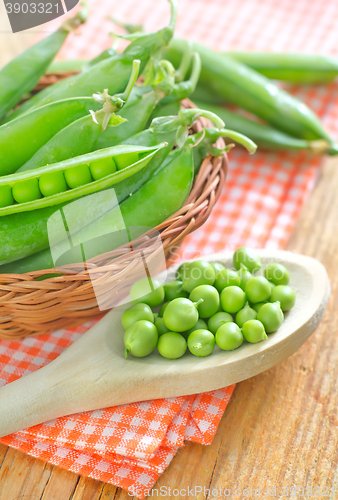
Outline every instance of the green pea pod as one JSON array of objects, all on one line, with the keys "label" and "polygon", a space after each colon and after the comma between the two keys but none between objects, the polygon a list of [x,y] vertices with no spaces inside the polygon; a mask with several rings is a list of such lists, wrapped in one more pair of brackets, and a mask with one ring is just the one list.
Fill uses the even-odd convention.
[{"label": "green pea pod", "polygon": [[137,173],[120,183],[116,184],[115,189],[118,199],[123,200],[130,194],[134,193],[155,174],[160,165],[162,165],[173,148],[176,142],[178,130],[184,130],[187,138],[189,130],[199,117],[204,117],[212,120],[216,127],[222,128],[224,124],[215,114],[209,114],[208,111],[197,109],[191,109],[181,110],[177,116],[158,117],[154,119],[150,127],[126,140],[124,144],[137,144],[152,147],[159,142],[167,142],[168,146],[157,152],[147,165],[147,168]]},{"label": "green pea pod", "polygon": [[[137,151],[150,153],[140,161],[120,171],[105,179],[97,187],[96,191],[100,190],[100,196],[92,196],[94,191],[79,188],[78,195],[84,200],[91,200],[87,211],[86,204],[70,203],[68,198],[63,198],[64,193],[55,200],[56,204],[40,208],[0,217],[0,264],[12,262],[30,255],[48,246],[47,222],[51,215],[61,208],[66,206],[75,207],[72,216],[74,220],[74,226],[79,229],[107,211],[106,208],[111,206],[106,194],[108,188],[135,174],[145,167],[150,159],[160,147],[164,147],[166,143],[154,148],[127,146],[119,146],[84,156],[88,162],[111,156],[112,152],[124,154]],[[27,176],[28,172],[20,174]],[[93,197],[84,196],[89,194]],[[78,159],[67,161],[72,162]],[[75,189],[66,192],[75,191]],[[94,210],[93,206],[98,208]]]},{"label": "green pea pod", "polygon": [[[139,146],[125,145],[121,145],[86,154],[34,170],[29,170],[4,177],[0,179],[0,192],[5,193],[11,190],[13,198],[19,203],[13,204],[0,208],[0,217],[6,215],[51,206],[106,189],[142,169],[156,153],[167,145],[167,143],[162,143],[150,148]],[[66,178],[67,184],[62,180],[65,185],[65,189],[49,196],[41,197],[41,193],[37,191],[37,196],[29,201],[20,201],[15,194],[22,189],[29,192],[32,186],[38,190],[41,185],[42,180],[47,173],[51,179],[51,183],[58,181],[58,173]],[[112,173],[98,180],[92,181],[91,172],[98,161],[112,158],[117,162],[120,155],[130,155],[130,161],[127,167]],[[71,171],[74,172],[75,167],[81,167],[77,170],[81,173],[75,175],[82,176],[83,172],[89,174],[84,176],[84,181],[74,182],[79,187],[74,187],[70,185],[68,179]],[[135,152],[137,158],[144,157],[135,162]],[[67,185],[72,188],[67,190]],[[141,153],[146,153],[145,157]]]},{"label": "green pea pod", "polygon": [[[92,95],[94,99],[103,105],[102,109],[96,112],[91,111],[91,115],[86,116],[75,121],[63,129],[41,148],[37,152],[31,159],[18,169],[18,172],[26,171],[47,165],[60,162],[64,160],[85,154],[93,151],[101,133],[114,118],[114,124],[119,125],[124,119],[115,115],[116,111],[120,110],[128,99],[138,75],[139,61],[135,60],[133,69],[125,94],[122,99],[116,96],[110,97],[106,92]],[[115,144],[111,144],[107,147],[114,145]]]},{"label": "green pea pod", "polygon": [[327,83],[333,81],[338,75],[338,58],[321,55],[307,54],[281,53],[242,52],[226,52],[224,56],[230,56],[260,73],[269,78],[299,84]]},{"label": "green pea pod", "polygon": [[99,88],[107,88],[110,95],[112,95],[122,91],[127,84],[134,59],[139,59],[141,62],[140,72],[142,72],[150,56],[168,43],[173,35],[176,19],[176,0],[168,0],[171,5],[172,11],[171,20],[169,25],[156,33],[149,34],[139,40],[135,40],[125,49],[123,53],[115,55],[96,64],[80,74],[70,77],[50,86],[37,94],[32,98],[27,101],[17,110],[10,115],[9,120],[21,114],[57,100],[78,96],[91,96]]},{"label": "green pea pod", "polygon": [[[171,161],[162,168],[132,196],[128,197],[118,208],[114,208],[93,223],[72,236],[74,244],[90,239],[93,241],[85,243],[85,253],[87,259],[99,253],[112,250],[125,243],[125,227],[132,234],[134,238],[142,234],[146,227],[155,227],[182,207],[191,189],[193,178],[193,162],[190,144],[188,146],[177,151]],[[54,267],[51,252],[48,248],[33,255],[0,267],[0,273],[15,273],[19,274],[36,270],[47,269]],[[73,261],[71,252],[67,252],[59,265]],[[67,242],[61,244],[67,250]],[[121,224],[120,212],[123,219],[123,224]],[[165,197],[163,193],[163,186],[165,186]]]},{"label": "green pea pod", "polygon": [[[211,93],[219,94],[225,100],[233,103],[255,114],[270,123],[275,127],[293,136],[309,140],[323,139],[331,144],[331,139],[322,126],[318,118],[306,105],[274,85],[270,80],[243,64],[230,57],[226,57],[198,44],[193,43],[193,49],[201,55],[202,67],[200,82],[209,88]],[[167,58],[172,62],[177,65],[184,49],[184,42],[177,39],[172,41],[170,49],[165,52]]]},{"label": "green pea pod", "polygon": [[232,112],[222,107],[195,101],[198,106],[218,114],[224,121],[228,127],[249,137],[257,144],[258,148],[272,151],[285,150],[296,151],[307,150],[315,154],[335,154],[335,151],[331,149],[325,140],[307,141],[303,139],[297,139],[271,127],[266,126]]},{"label": "green pea pod", "polygon": [[0,176],[11,174],[15,172],[24,164],[45,144],[56,134],[61,130],[76,120],[86,115],[92,110],[98,110],[100,106],[92,97],[80,97],[58,101],[42,107],[18,118],[0,127]]},{"label": "green pea pod", "polygon": [[75,17],[66,21],[57,31],[29,48],[5,66],[0,72],[0,86],[1,90],[0,103],[0,120],[28,93],[35,87],[39,80],[44,74],[49,65],[61,48],[69,32],[75,29],[86,20],[86,16],[83,11],[78,13]]}]

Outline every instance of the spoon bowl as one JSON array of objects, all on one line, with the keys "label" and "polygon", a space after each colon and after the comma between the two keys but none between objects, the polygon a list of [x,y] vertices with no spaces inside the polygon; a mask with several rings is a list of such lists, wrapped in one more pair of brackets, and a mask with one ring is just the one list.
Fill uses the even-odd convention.
[{"label": "spoon bowl", "polygon": [[[263,269],[269,262],[278,262],[286,266],[290,273],[290,286],[296,291],[297,299],[294,308],[285,315],[285,321],[277,332],[270,334],[266,340],[257,344],[244,343],[241,347],[233,351],[222,351],[217,346],[209,357],[197,358],[188,352],[181,359],[171,360],[161,357],[157,351],[144,358],[124,357],[123,330],[121,323],[121,315],[128,306],[118,307],[112,310],[56,359],[46,366],[29,375],[7,385],[0,389],[0,437],[51,419],[79,412],[92,410],[144,400],[173,397],[215,390],[252,377],[270,368],[295,352],[316,329],[324,313],[330,293],[330,286],[326,271],[320,262],[312,258],[291,252],[276,250],[259,250]],[[202,258],[211,262],[220,262],[227,267],[232,267],[232,254],[225,252]],[[168,269],[168,279],[173,279],[178,265]]]}]

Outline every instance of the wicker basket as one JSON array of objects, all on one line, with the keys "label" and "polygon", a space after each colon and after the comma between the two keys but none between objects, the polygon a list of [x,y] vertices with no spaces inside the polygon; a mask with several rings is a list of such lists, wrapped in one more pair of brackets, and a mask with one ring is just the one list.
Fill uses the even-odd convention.
[{"label": "wicker basket", "polygon": [[[155,231],[150,231],[131,243],[122,246],[113,251],[96,257],[87,261],[85,271],[81,262],[77,269],[74,265],[61,276],[49,278],[42,281],[35,281],[38,277],[51,273],[56,270],[37,271],[24,274],[0,274],[0,338],[17,339],[27,336],[51,333],[57,329],[85,322],[102,314],[102,304],[112,295],[122,296],[130,285],[130,276],[135,280],[140,272],[144,258],[156,260],[159,249],[159,231],[162,246],[168,261],[172,257],[172,253],[179,245],[184,237],[201,226],[208,218],[221,192],[227,173],[227,158],[225,154],[221,157],[208,157],[204,159],[191,191],[183,207],[157,227]],[[40,82],[39,90],[59,79],[61,75],[52,75]],[[197,132],[209,124],[201,117],[194,126],[192,131]],[[185,107],[193,107],[192,103],[187,100],[182,103]],[[98,284],[100,288],[100,308],[98,304],[97,296]],[[218,147],[224,147],[223,139],[219,139]]]}]

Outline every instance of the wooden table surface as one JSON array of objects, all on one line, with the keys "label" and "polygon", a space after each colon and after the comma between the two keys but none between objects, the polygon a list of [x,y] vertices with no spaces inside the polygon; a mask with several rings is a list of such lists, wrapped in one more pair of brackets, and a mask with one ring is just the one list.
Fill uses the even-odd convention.
[{"label": "wooden table surface", "polygon": [[[331,281],[332,293],[326,313],[320,327],[294,355],[266,372],[237,385],[212,444],[208,446],[189,443],[179,450],[171,464],[156,484],[159,493],[153,492],[155,498],[175,498],[168,490],[200,487],[201,491],[190,497],[199,500],[213,498],[302,498],[302,493],[307,498],[334,500],[338,495],[338,306],[338,160],[327,159],[317,185],[303,210],[287,248],[317,258],[326,266]],[[0,444],[0,500],[126,500],[132,497],[119,488],[77,475],[31,457]],[[23,48],[31,34],[10,36],[1,34],[3,26],[0,18],[0,47],[7,46],[0,51],[0,66]],[[160,486],[167,488],[167,494],[160,495]],[[186,498],[183,493],[177,498]]]}]

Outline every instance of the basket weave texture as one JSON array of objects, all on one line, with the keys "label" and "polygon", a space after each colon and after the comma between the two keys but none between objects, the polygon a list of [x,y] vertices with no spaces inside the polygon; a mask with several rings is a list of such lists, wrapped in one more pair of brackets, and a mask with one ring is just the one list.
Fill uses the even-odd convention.
[{"label": "basket weave texture", "polygon": [[[208,156],[204,159],[194,182],[193,187],[183,207],[161,224],[135,240],[107,253],[93,258],[78,266],[72,265],[68,271],[66,265],[64,274],[36,282],[38,277],[55,272],[55,269],[38,271],[21,274],[0,274],[0,337],[15,340],[26,336],[48,334],[58,329],[82,323],[101,315],[105,304],[111,304],[111,296],[122,297],[131,284],[144,269],[144,259],[154,262],[161,249],[168,261],[182,241],[184,237],[198,228],[207,220],[222,191],[227,172],[227,155],[219,157]],[[200,117],[191,130],[195,133],[210,125],[206,119]],[[39,90],[60,77],[56,75],[40,82]],[[191,101],[186,100],[181,103],[185,107],[195,107]],[[220,138],[216,147],[223,148],[225,143]],[[161,244],[159,249],[159,232]]]}]

